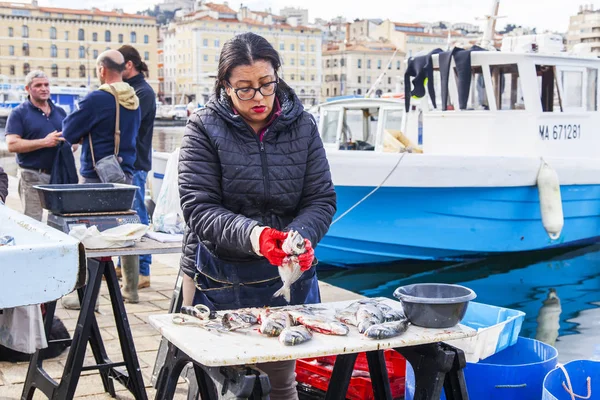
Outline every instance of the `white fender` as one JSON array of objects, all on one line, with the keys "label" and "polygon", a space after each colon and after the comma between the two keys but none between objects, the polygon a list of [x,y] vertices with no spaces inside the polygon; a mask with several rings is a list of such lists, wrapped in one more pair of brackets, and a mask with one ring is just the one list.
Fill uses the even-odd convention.
[{"label": "white fender", "polygon": [[564,219],[560,189],[559,179],[555,171],[542,159],[542,164],[538,173],[537,180],[537,185],[539,193],[540,208],[543,226],[551,239],[555,240],[559,238],[564,224]]}]

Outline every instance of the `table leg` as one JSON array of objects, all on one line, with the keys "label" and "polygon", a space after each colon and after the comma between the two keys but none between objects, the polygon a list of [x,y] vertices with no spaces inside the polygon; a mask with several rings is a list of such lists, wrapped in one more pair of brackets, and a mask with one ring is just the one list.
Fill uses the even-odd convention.
[{"label": "table leg", "polygon": [[337,355],[335,362],[325,399],[328,400],[344,400],[347,392],[355,362],[358,354],[356,353],[352,354]]},{"label": "table leg", "polygon": [[440,344],[444,350],[453,352],[455,354],[451,371],[446,376],[444,383],[444,389],[447,400],[468,400],[468,394],[464,374],[464,369],[466,366],[466,358],[463,351],[445,343]]},{"label": "table leg", "polygon": [[382,399],[391,400],[392,398],[389,379],[383,351],[371,351],[366,353],[374,394],[375,399]]},{"label": "table leg", "polygon": [[[464,376],[459,368],[461,364],[455,362],[456,356],[460,350],[451,348],[441,343],[435,343],[416,346],[398,348],[393,349],[406,358],[413,368],[415,377],[415,387],[414,400],[437,400],[441,397],[442,388],[446,388],[446,393],[453,395],[452,400],[468,400],[468,395],[465,389],[461,394],[461,390],[455,390],[454,387],[461,387],[466,388],[464,381]],[[454,377],[446,383],[449,374]]]},{"label": "table leg", "polygon": [[[58,385],[55,381],[50,378],[46,378],[43,368],[43,361],[45,353],[45,349],[42,349],[35,352],[31,358],[26,378],[21,396],[21,400],[32,400],[36,388],[40,390],[49,398]],[[56,301],[46,303],[46,311],[44,323],[44,330],[47,338],[49,338],[53,322],[56,306]],[[48,341],[48,345],[50,345],[50,341]]]},{"label": "table leg", "polygon": [[102,275],[104,272],[105,264],[91,259],[88,262],[88,269],[89,277],[85,292],[80,303],[81,307],[77,322],[77,327],[74,332],[71,347],[65,365],[65,369],[57,389],[52,397],[54,399],[73,399],[81,372],[91,328],[92,320],[89,315],[94,313],[95,304],[99,293]]}]

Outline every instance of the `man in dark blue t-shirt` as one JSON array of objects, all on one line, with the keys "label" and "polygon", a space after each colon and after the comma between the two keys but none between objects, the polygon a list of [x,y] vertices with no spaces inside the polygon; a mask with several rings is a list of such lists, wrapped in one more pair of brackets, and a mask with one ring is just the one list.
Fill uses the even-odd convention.
[{"label": "man in dark blue t-shirt", "polygon": [[29,73],[25,79],[25,88],[28,93],[28,99],[13,110],[8,118],[5,131],[8,150],[17,154],[17,158],[19,181],[19,193],[25,215],[41,221],[43,213],[38,193],[32,186],[49,183],[51,171],[59,142],[64,140],[61,133],[63,120],[66,116],[66,112],[60,107],[55,106],[50,99],[50,83],[44,72],[35,70]]}]

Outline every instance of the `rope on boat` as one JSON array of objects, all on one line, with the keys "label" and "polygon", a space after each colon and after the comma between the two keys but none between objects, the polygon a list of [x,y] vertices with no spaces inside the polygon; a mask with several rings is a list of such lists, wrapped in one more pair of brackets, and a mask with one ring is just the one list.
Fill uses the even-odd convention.
[{"label": "rope on boat", "polygon": [[569,374],[565,368],[561,363],[556,366],[561,369],[565,375],[567,383],[562,382],[562,386],[565,391],[571,396],[571,400],[582,399],[586,400],[591,398],[591,377],[587,376],[587,396],[583,396],[575,394],[573,390]]},{"label": "rope on boat", "polygon": [[410,148],[409,150],[402,153],[397,162],[393,168],[379,185],[352,206],[338,217],[331,223],[331,226],[335,224],[349,213],[355,208],[370,197],[372,195],[381,188],[392,175],[395,171],[407,153],[410,152]]}]

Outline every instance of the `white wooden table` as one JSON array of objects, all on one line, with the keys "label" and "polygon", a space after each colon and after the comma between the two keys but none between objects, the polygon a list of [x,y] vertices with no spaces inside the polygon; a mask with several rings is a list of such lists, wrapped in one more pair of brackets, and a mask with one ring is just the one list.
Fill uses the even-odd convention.
[{"label": "white wooden table", "polygon": [[112,257],[120,256],[137,255],[165,254],[180,253],[182,248],[182,242],[160,242],[143,236],[140,241],[136,242],[134,246],[121,248],[103,249],[86,249],[86,257],[89,258]]},{"label": "white wooden table", "polygon": [[[358,333],[356,327],[351,327],[348,336],[333,336],[314,333],[311,341],[295,346],[285,346],[279,343],[278,339],[265,336],[257,331],[257,326],[245,333],[235,332],[220,333],[208,331],[200,327],[175,325],[172,321],[174,314],[150,315],[149,321],[170,343],[172,347],[183,353],[196,364],[205,367],[215,367],[249,365],[258,363],[316,357],[330,355],[354,355],[344,361],[344,357],[337,357],[341,364],[351,362],[350,371],[342,371],[340,387],[331,383],[329,387],[337,387],[341,393],[334,393],[328,397],[342,399],[348,384],[352,368],[357,352],[372,352],[381,354],[381,350],[390,349],[415,348],[424,345],[443,342],[449,340],[476,336],[476,330],[460,325],[446,329],[429,329],[412,326],[403,334],[394,338],[379,340],[369,339]],[[335,310],[344,308],[353,301],[326,303],[318,305],[328,308],[323,313],[333,317]],[[168,399],[171,388],[157,387],[157,398]],[[386,375],[374,377],[371,370],[373,380],[378,379],[383,385],[387,383],[389,393],[389,383]],[[387,299],[385,302],[393,308],[402,309],[399,302]],[[168,386],[167,377],[163,377],[162,386]],[[336,362],[337,369],[348,369],[347,365],[338,367]],[[335,370],[331,382],[334,382]],[[197,377],[205,381],[205,377]],[[347,376],[347,382],[343,382]]]}]

